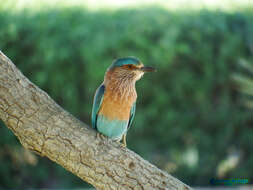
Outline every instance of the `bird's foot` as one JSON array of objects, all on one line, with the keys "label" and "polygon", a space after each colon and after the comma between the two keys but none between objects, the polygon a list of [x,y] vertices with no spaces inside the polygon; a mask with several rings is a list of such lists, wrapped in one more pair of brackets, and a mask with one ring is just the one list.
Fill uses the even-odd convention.
[{"label": "bird's foot", "polygon": [[96,138],[105,139],[106,137],[102,134],[98,132],[96,134]]},{"label": "bird's foot", "polygon": [[102,134],[98,132],[96,135],[97,138],[100,139],[100,145],[102,145],[102,144],[106,146],[109,146],[112,141],[111,140],[109,137]]},{"label": "bird's foot", "polygon": [[[126,143],[124,143],[124,141],[122,141],[122,139],[119,139],[115,141],[120,145],[120,147],[125,148],[126,147]],[[122,141],[122,142],[121,141]]]},{"label": "bird's foot", "polygon": [[97,131],[96,138],[101,140],[103,141],[100,141],[101,143],[104,142],[102,143],[108,145],[109,140],[108,137],[98,132]]},{"label": "bird's foot", "polygon": [[120,143],[120,145],[122,148],[126,148],[128,146],[124,143]]},{"label": "bird's foot", "polygon": [[122,142],[120,142],[120,140],[115,141],[118,143],[120,147],[125,148],[126,146],[127,145]]}]

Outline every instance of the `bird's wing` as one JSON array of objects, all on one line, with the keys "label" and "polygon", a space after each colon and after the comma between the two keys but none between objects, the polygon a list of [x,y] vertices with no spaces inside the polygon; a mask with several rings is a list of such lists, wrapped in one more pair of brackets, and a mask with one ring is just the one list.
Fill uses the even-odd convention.
[{"label": "bird's wing", "polygon": [[100,108],[101,104],[102,103],[105,91],[105,86],[102,84],[96,91],[93,102],[92,115],[92,128],[96,129],[96,125],[97,115]]},{"label": "bird's wing", "polygon": [[136,106],[136,102],[134,102],[131,108],[130,112],[130,116],[128,124],[128,128],[127,126],[128,130],[130,128],[133,121],[133,119],[135,115]]}]

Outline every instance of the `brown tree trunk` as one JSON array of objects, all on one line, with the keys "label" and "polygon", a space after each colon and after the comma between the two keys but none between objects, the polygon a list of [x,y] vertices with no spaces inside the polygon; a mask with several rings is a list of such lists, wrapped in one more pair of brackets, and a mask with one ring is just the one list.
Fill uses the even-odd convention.
[{"label": "brown tree trunk", "polygon": [[0,117],[6,125],[18,138],[24,147],[50,159],[59,164],[96,188],[102,190],[152,190],[178,189],[185,190],[191,189],[190,187],[154,166],[133,152],[125,148],[121,147],[116,143],[96,136],[96,132],[90,127],[80,121],[64,110],[51,99],[45,92],[41,90],[27,79],[4,54],[0,50]]}]

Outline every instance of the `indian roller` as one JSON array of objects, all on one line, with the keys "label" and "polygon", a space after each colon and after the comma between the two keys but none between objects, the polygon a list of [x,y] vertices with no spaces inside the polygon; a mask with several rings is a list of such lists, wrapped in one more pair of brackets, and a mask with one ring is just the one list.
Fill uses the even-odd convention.
[{"label": "indian roller", "polygon": [[137,93],[136,92],[135,85],[136,81],[142,77],[145,72],[152,72],[156,70],[152,67],[144,66],[142,62],[136,58],[132,57],[127,57],[115,60],[107,70],[105,74],[103,83],[99,86],[95,93],[93,102],[92,115],[92,127],[100,133],[110,138],[119,142],[122,141],[122,146],[126,147],[126,136],[127,132],[131,125],[135,114],[136,106]]}]

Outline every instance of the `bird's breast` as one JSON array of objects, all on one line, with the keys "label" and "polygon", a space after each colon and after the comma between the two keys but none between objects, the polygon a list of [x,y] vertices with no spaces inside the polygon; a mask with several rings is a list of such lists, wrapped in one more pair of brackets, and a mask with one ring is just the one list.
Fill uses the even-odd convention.
[{"label": "bird's breast", "polygon": [[136,100],[137,96],[135,89],[136,88],[126,88],[125,91],[121,89],[122,90],[111,90],[113,89],[109,87],[107,88],[106,88],[102,103],[98,114],[102,114],[103,115],[109,119],[114,120],[112,119],[123,120],[128,121],[130,116],[130,111],[133,104]]}]

